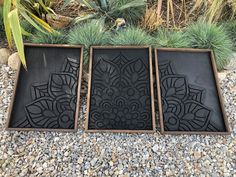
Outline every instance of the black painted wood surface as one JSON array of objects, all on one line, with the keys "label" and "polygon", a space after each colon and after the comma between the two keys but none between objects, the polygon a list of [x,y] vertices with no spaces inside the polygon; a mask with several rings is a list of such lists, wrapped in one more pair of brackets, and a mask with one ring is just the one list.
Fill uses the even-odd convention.
[{"label": "black painted wood surface", "polygon": [[134,49],[130,48],[116,49],[101,49],[93,48],[92,65],[92,70],[90,100],[90,109],[88,121],[88,130],[153,130],[151,101],[152,99],[150,89],[150,73],[149,52],[149,48],[140,48]]},{"label": "black painted wood surface", "polygon": [[19,75],[17,87],[9,124],[9,128],[32,128],[45,129],[43,128],[52,129],[74,129],[76,105],[77,103],[77,94],[78,78],[80,63],[81,48],[55,47],[47,47],[25,46],[25,52],[28,71],[21,67]]},{"label": "black painted wood surface", "polygon": [[159,71],[160,82],[164,129],[166,131],[196,131],[200,132],[204,131],[209,132],[225,132],[226,129],[223,117],[222,109],[220,105],[214,74],[212,66],[210,52],[167,51],[157,50],[157,54]]}]

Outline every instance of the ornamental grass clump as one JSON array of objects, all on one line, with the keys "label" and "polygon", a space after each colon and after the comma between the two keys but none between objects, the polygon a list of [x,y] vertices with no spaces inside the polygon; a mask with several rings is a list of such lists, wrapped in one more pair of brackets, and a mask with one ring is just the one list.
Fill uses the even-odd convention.
[{"label": "ornamental grass clump", "polygon": [[69,32],[68,37],[68,42],[71,44],[83,44],[87,50],[92,45],[104,45],[109,43],[110,38],[110,34],[106,31],[102,22],[95,20],[91,20],[93,21],[84,24],[80,24],[76,26]]},{"label": "ornamental grass clump", "polygon": [[22,28],[22,30],[23,28],[25,32],[26,31],[28,33],[32,34],[36,31],[35,27],[34,27],[26,20],[22,20],[21,19],[20,24]]},{"label": "ornamental grass clump", "polygon": [[93,20],[84,24],[80,24],[76,26],[70,31],[69,30],[68,39],[68,43],[72,44],[79,45],[81,44],[85,46],[84,57],[84,64],[87,64],[88,62],[88,52],[91,45],[105,45],[109,44],[110,38],[110,33],[105,30],[104,25],[100,20]]},{"label": "ornamental grass clump", "polygon": [[152,45],[153,43],[153,39],[149,34],[142,30],[143,29],[132,27],[130,27],[128,28],[120,31],[112,38],[111,43],[114,45]]},{"label": "ornamental grass clump", "polygon": [[234,21],[229,21],[223,24],[223,25],[228,35],[232,41],[233,43],[233,50],[236,50],[236,22]]},{"label": "ornamental grass clump", "polygon": [[184,48],[189,46],[189,42],[185,34],[181,31],[177,31],[165,29],[159,29],[154,35],[154,45],[157,47],[161,47],[178,48]]},{"label": "ornamental grass clump", "polygon": [[55,44],[63,44],[67,43],[66,35],[65,35],[63,31],[59,32],[49,33],[43,33],[39,31],[38,31],[30,37],[30,41],[34,43],[38,43]]},{"label": "ornamental grass clump", "polygon": [[222,26],[217,26],[216,24],[204,22],[205,21],[199,21],[195,23],[188,26],[186,32],[187,37],[190,43],[190,46],[194,48],[206,48],[212,49],[215,55],[216,64],[219,71],[223,69],[230,62],[230,58],[232,53],[232,42],[230,39]]}]

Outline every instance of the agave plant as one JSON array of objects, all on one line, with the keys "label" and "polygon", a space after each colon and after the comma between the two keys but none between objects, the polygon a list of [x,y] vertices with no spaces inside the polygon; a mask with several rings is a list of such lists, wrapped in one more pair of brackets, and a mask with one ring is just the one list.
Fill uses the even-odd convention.
[{"label": "agave plant", "polygon": [[39,0],[35,1],[31,0],[5,0],[3,6],[3,19],[5,30],[6,37],[8,42],[9,48],[13,48],[12,37],[13,37],[19,56],[24,67],[26,68],[26,62],[24,52],[22,35],[31,35],[23,29],[20,24],[20,19],[22,18],[26,20],[39,31],[43,33],[45,33],[49,32],[50,33],[55,31],[46,23],[46,22],[42,20],[40,15],[39,14],[43,11],[50,13],[51,10],[45,5],[48,5],[49,1],[50,0]]},{"label": "agave plant", "polygon": [[[123,18],[129,22],[132,23],[136,23],[139,18],[141,18],[143,13],[144,13],[146,2],[146,0],[109,0],[111,1],[105,0],[99,0],[95,1],[89,0],[79,0],[79,1],[82,5],[88,9],[88,13],[84,15],[80,16],[75,19],[75,22],[80,22],[88,19],[95,18],[102,18],[115,20],[117,18]],[[68,2],[68,0],[65,1]]]}]

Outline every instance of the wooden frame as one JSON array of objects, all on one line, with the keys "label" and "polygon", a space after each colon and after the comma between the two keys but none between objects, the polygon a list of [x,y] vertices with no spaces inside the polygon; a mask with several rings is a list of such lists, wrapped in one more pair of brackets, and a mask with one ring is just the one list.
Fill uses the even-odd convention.
[{"label": "wooden frame", "polygon": [[160,121],[161,130],[161,134],[171,134],[175,135],[180,134],[192,134],[211,135],[228,135],[230,134],[230,130],[229,125],[224,107],[224,101],[222,96],[218,79],[217,74],[217,70],[213,51],[209,49],[202,49],[182,48],[178,48],[180,49],[174,48],[155,48],[155,57],[156,75],[157,85],[160,85],[159,73],[158,66],[158,55],[157,57],[158,51],[183,52],[206,52],[210,53],[210,58],[211,62],[212,70],[214,74],[214,78],[216,87],[216,90],[218,94],[219,102],[223,117],[224,125],[226,129],[226,131],[224,132],[219,132],[191,131],[165,131],[164,128],[164,124],[161,100],[161,92],[160,87],[157,87],[157,94],[158,100],[159,106],[158,104]]},{"label": "wooden frame", "polygon": [[[90,49],[90,54],[89,73],[88,89],[87,102],[87,108],[85,126],[85,132],[93,133],[98,132],[102,132],[121,133],[154,133],[156,129],[155,112],[154,97],[153,80],[153,76],[152,57],[152,51],[151,47],[147,46],[91,46]],[[124,49],[122,48],[129,49],[147,49],[149,50],[150,76],[150,83],[151,101],[151,106],[152,124],[152,130],[105,130],[107,129],[101,130],[89,130],[88,127],[89,120],[90,104],[91,87],[92,71],[93,53],[93,49]]]},{"label": "wooden frame", "polygon": [[15,85],[14,87],[12,99],[9,107],[8,108],[8,115],[7,122],[5,130],[10,131],[45,131],[64,132],[76,132],[78,128],[78,120],[80,104],[80,97],[81,83],[82,77],[83,59],[83,52],[84,46],[80,45],[74,45],[56,44],[41,44],[25,43],[24,46],[33,47],[46,47],[53,48],[51,47],[58,48],[78,48],[81,50],[80,57],[80,61],[79,74],[77,90],[77,101],[75,113],[74,129],[60,129],[62,128],[57,129],[41,128],[15,128],[9,127],[10,125],[11,115],[15,99],[16,89],[18,84],[19,74],[20,76],[20,71],[22,68],[23,67],[22,64],[19,65],[17,71],[15,81]]}]

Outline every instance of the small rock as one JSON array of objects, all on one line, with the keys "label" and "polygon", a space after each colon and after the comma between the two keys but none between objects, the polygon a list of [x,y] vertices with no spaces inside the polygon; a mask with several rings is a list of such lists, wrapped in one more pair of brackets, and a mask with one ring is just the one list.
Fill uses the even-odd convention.
[{"label": "small rock", "polygon": [[219,80],[221,81],[225,79],[228,73],[226,72],[219,72],[218,75]]},{"label": "small rock", "polygon": [[8,66],[12,68],[12,69],[16,69],[14,70],[18,69],[18,67],[20,64],[20,60],[17,52],[16,52],[11,55],[10,56],[8,59]]},{"label": "small rock", "polygon": [[113,166],[113,162],[111,160],[109,163],[110,166]]},{"label": "small rock", "polygon": [[91,164],[93,167],[96,163],[98,159],[97,158],[93,158],[90,163],[91,163]]},{"label": "small rock", "polygon": [[123,170],[120,170],[119,173],[120,175],[123,174]]},{"label": "small rock", "polygon": [[195,159],[197,159],[201,158],[201,152],[195,151],[194,154]]},{"label": "small rock", "polygon": [[10,149],[7,153],[10,155],[13,155],[15,153],[11,150]]},{"label": "small rock", "polygon": [[109,174],[108,170],[104,170],[106,171],[104,172],[107,177]]},{"label": "small rock", "polygon": [[84,169],[89,169],[90,167],[90,163],[88,162],[86,162],[84,167],[86,168]]},{"label": "small rock", "polygon": [[69,152],[67,150],[64,154],[66,157],[69,156]]},{"label": "small rock", "polygon": [[26,168],[22,170],[20,174],[20,176],[25,177],[27,175],[28,171],[28,169]]},{"label": "small rock", "polygon": [[61,139],[59,137],[55,137],[54,140],[55,141],[59,141]]},{"label": "small rock", "polygon": [[44,169],[48,168],[47,167],[47,163],[44,163],[43,166]]},{"label": "small rock", "polygon": [[8,59],[10,55],[10,51],[6,48],[1,48],[0,51],[0,64],[7,64]]},{"label": "small rock", "polygon": [[119,170],[122,170],[123,169],[123,165],[121,164],[119,164],[118,167]]},{"label": "small rock", "polygon": [[156,154],[158,151],[158,145],[154,145],[152,149]]},{"label": "small rock", "polygon": [[80,164],[84,163],[83,162],[83,158],[81,157],[80,156],[77,162]]},{"label": "small rock", "polygon": [[42,172],[43,174],[43,168],[42,167],[38,167],[37,170],[37,172],[41,174]]}]

